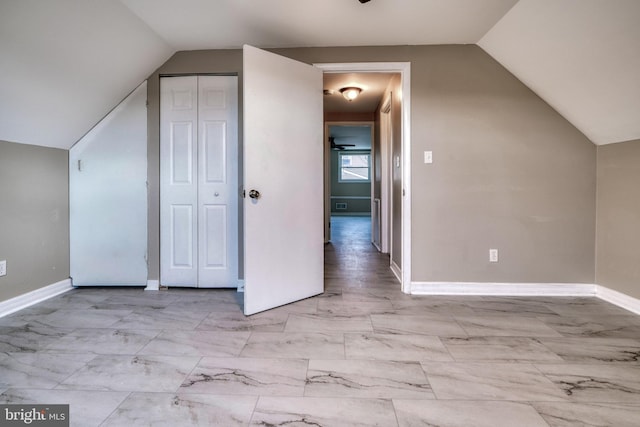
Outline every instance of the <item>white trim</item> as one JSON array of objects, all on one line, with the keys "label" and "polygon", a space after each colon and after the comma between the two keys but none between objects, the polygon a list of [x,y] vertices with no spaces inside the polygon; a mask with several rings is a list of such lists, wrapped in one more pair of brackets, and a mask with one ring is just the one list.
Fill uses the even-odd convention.
[{"label": "white trim", "polygon": [[402,272],[399,266],[392,260],[390,262],[390,268],[392,272],[399,282],[402,283]]},{"label": "white trim", "polygon": [[89,282],[79,283],[74,281],[72,285],[76,288],[93,287],[107,287],[111,286],[124,287],[146,287],[146,282],[139,283],[141,282],[132,283],[122,282]]},{"label": "white trim", "polygon": [[495,283],[473,282],[411,282],[411,294],[416,295],[483,295],[506,296],[580,296],[595,297],[597,285],[592,284],[570,283]]},{"label": "white trim", "polygon": [[369,196],[331,196],[329,197],[333,200],[336,199],[355,200],[369,200],[372,198]]},{"label": "white trim", "polygon": [[596,296],[601,299],[610,303],[634,313],[640,315],[640,299],[638,299],[622,293],[606,287],[598,285],[596,285]]},{"label": "white trim", "polygon": [[69,291],[73,289],[71,279],[66,279],[55,283],[1,302],[0,303],[0,318],[33,305],[53,297]]},{"label": "white trim", "polygon": [[353,212],[331,212],[331,217],[369,217],[371,216],[371,212],[359,212],[355,211]]},{"label": "white trim", "polygon": [[147,291],[158,291],[160,288],[159,280],[149,280],[151,279],[147,280],[147,284],[144,290]]},{"label": "white trim", "polygon": [[[596,297],[636,314],[640,314],[640,300],[615,290],[602,286],[594,284],[568,283],[496,283],[474,282],[411,282],[411,295],[458,295],[515,296],[561,296]],[[397,274],[392,263],[392,270]]]},{"label": "white trim", "polygon": [[412,251],[411,238],[412,234],[411,213],[411,202],[412,198],[411,191],[411,106],[410,63],[404,63],[404,67],[401,73],[402,91],[402,127],[401,131],[402,145],[403,171],[403,178],[402,189],[403,193],[401,233],[402,233],[402,252],[401,256],[402,278],[402,289],[404,293],[410,293],[412,276]]},{"label": "white trim", "polygon": [[367,62],[363,63],[317,63],[312,65],[326,72],[342,73],[391,72],[401,73],[402,119],[402,150],[401,154],[403,171],[402,185],[404,193],[402,208],[402,244],[400,278],[401,288],[404,293],[411,293],[412,286],[411,281],[411,273],[412,269],[411,262],[411,136],[411,89],[410,78],[411,62]]},{"label": "white trim", "polygon": [[393,93],[386,93],[386,98],[382,103],[380,114],[377,118],[380,124],[380,164],[381,168],[380,173],[381,178],[380,187],[380,252],[390,254],[391,229],[390,225],[392,212],[391,206],[392,192],[392,128],[391,105]]}]

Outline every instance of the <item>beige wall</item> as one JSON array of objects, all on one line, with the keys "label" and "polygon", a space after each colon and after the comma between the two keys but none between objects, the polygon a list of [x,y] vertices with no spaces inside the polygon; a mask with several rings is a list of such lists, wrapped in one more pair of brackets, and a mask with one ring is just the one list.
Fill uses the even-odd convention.
[{"label": "beige wall", "polygon": [[[595,180],[596,147],[582,134],[499,64],[476,46],[442,47],[430,49],[412,63],[412,173],[413,279],[419,281],[594,283]],[[423,163],[423,150],[433,150],[434,163],[428,166]],[[488,263],[489,248],[499,249],[499,263]]]},{"label": "beige wall", "polygon": [[[347,62],[411,62],[412,238],[413,281],[536,282],[570,282],[593,283],[595,272],[595,176],[596,148],[579,132],[481,49],[474,45],[412,46],[278,49],[277,53],[308,63]],[[159,195],[158,74],[205,73],[242,73],[241,51],[236,50],[179,52],[149,78],[149,235],[150,279],[157,278],[159,269]],[[499,248],[501,261],[495,265],[488,262],[488,248]],[[435,163],[426,166],[422,161],[424,150],[433,150]]]},{"label": "beige wall", "polygon": [[69,278],[69,225],[68,194],[68,151],[64,150],[0,141],[0,212],[0,260],[7,260],[7,275],[0,278],[0,302]]},{"label": "beige wall", "polygon": [[596,283],[640,299],[640,140],[597,147],[597,246]]}]

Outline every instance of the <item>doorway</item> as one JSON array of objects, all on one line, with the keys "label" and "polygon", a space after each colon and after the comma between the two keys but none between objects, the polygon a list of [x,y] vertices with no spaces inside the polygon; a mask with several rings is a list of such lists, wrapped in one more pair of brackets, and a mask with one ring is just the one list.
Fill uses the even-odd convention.
[{"label": "doorway", "polygon": [[372,217],[373,184],[373,171],[372,148],[374,122],[325,122],[325,133],[329,141],[330,148],[328,160],[329,164],[327,171],[330,176],[328,194],[329,211],[331,216]]},{"label": "doorway", "polygon": [[[410,247],[410,146],[409,142],[410,112],[410,63],[345,63],[341,64],[314,64],[324,72],[326,82],[326,75],[339,75],[351,80],[349,86],[361,87],[361,96],[371,92],[367,84],[358,84],[358,80],[373,76],[390,75],[392,80],[387,79],[386,89],[379,94],[372,109],[343,111],[336,114],[326,108],[327,100],[325,96],[325,121],[352,121],[357,119],[373,121],[375,138],[371,158],[372,175],[371,210],[373,217],[371,232],[372,240],[378,249],[391,254],[390,262],[392,271],[401,283],[403,292],[408,293],[410,289]],[[327,194],[325,236],[329,236],[328,226],[331,216],[332,201]],[[326,138],[326,159],[330,158],[330,141]],[[334,95],[340,92],[339,88],[325,87],[325,95],[333,89]],[[331,182],[326,178],[325,187],[330,188]],[[382,148],[382,141],[387,141],[389,146]],[[358,99],[348,104],[354,107]],[[381,135],[382,130],[387,133],[386,138]],[[325,172],[328,177],[328,168],[326,164]]]}]

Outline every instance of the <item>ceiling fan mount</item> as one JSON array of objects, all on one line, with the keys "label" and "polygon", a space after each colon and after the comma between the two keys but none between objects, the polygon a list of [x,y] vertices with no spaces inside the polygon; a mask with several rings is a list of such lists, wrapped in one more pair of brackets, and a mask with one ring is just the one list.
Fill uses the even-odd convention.
[{"label": "ceiling fan mount", "polygon": [[355,147],[355,144],[339,144],[335,142],[335,137],[331,136],[329,138],[330,145],[331,143],[331,148],[335,150],[345,150],[346,147]]}]

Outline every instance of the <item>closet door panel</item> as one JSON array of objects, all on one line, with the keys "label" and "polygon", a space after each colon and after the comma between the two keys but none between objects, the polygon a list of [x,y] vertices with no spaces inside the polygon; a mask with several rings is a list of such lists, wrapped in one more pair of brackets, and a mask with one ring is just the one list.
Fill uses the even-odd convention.
[{"label": "closet door panel", "polygon": [[167,286],[197,286],[197,215],[198,211],[197,146],[198,113],[197,94],[197,76],[161,78],[161,124],[160,128],[161,198],[161,284]]},{"label": "closet door panel", "polygon": [[199,184],[198,188],[200,208],[198,253],[199,259],[199,287],[237,287],[238,277],[238,204],[239,191],[238,180],[237,103],[237,76],[199,76],[198,106],[199,118]]}]

